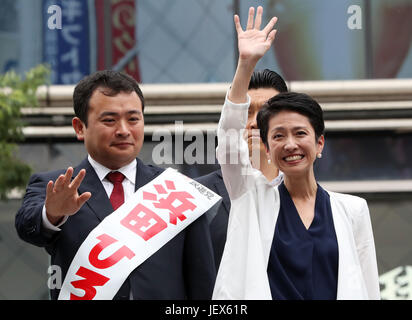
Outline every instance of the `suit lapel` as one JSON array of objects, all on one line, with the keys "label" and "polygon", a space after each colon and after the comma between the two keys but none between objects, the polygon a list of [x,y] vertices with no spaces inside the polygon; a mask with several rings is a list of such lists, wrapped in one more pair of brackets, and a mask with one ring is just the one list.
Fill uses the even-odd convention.
[{"label": "suit lapel", "polygon": [[92,196],[85,204],[96,214],[99,220],[103,220],[105,217],[113,212],[113,208],[102,184],[95,171],[86,158],[79,166],[75,168],[73,176],[75,177],[82,168],[86,169],[86,175],[80,186],[78,190],[79,194],[89,191],[92,193]]},{"label": "suit lapel", "polygon": [[163,171],[156,170],[152,170],[150,169],[151,167],[145,165],[141,160],[137,158],[136,178],[135,185],[135,191],[142,187],[148,183]]},{"label": "suit lapel", "polygon": [[220,170],[216,173],[219,178],[215,184],[217,191],[218,189],[218,195],[219,193],[222,197],[222,200],[224,208],[226,209],[226,213],[229,214],[230,210],[230,200],[226,187],[225,187],[222,175],[221,170]]}]

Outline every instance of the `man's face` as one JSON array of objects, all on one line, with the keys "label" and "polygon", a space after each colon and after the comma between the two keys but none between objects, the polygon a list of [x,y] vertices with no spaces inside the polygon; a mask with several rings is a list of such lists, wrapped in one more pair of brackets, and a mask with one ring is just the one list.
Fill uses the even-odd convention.
[{"label": "man's face", "polygon": [[247,139],[249,150],[249,156],[252,156],[252,150],[256,150],[253,152],[258,152],[264,154],[267,152],[260,138],[259,131],[257,126],[256,119],[258,113],[262,107],[264,103],[268,101],[271,98],[279,93],[276,89],[270,88],[260,88],[258,89],[251,89],[247,92],[251,98],[251,103],[248,112],[248,120],[246,126],[245,139]]},{"label": "man's face", "polygon": [[73,126],[79,140],[83,140],[86,148],[91,157],[98,162],[108,168],[115,170],[126,165],[135,159],[139,153],[142,147],[144,139],[144,118],[142,110],[142,103],[136,92],[121,92],[114,96],[108,96],[103,93],[104,89],[98,88],[93,93],[89,101],[88,122],[87,126],[78,118],[73,118]]}]

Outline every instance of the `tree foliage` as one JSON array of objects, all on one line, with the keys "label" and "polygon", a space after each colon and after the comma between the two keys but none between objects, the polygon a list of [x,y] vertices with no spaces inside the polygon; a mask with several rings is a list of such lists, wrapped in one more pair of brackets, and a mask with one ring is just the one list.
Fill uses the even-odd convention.
[{"label": "tree foliage", "polygon": [[43,65],[40,65],[28,71],[23,78],[13,71],[0,75],[0,199],[6,199],[7,193],[14,188],[22,189],[26,185],[31,172],[31,167],[21,160],[16,157],[17,143],[22,142],[24,138],[22,131],[24,125],[21,112],[22,108],[27,107],[38,107],[37,91],[38,87],[47,83],[49,78],[50,72],[49,68]]}]

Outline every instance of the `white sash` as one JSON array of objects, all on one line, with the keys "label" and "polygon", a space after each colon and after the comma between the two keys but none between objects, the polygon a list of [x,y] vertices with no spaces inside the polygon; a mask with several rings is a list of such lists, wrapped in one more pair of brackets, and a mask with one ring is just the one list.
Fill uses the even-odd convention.
[{"label": "white sash", "polygon": [[90,233],[78,250],[68,270],[58,298],[60,300],[87,300],[112,299],[131,272],[186,227],[219,201],[221,197],[197,182],[181,174],[173,169],[169,168],[149,183],[137,190],[133,197],[106,218],[94,229]]}]

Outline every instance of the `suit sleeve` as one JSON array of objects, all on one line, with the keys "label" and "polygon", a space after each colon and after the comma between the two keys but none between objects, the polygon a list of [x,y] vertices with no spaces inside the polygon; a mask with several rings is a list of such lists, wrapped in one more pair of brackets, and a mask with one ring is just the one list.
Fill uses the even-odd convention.
[{"label": "suit sleeve", "polygon": [[235,104],[226,98],[222,111],[217,131],[218,145],[216,152],[218,161],[221,166],[223,179],[230,198],[233,200],[239,197],[249,190],[249,183],[254,183],[251,179],[254,170],[250,163],[249,156],[248,146],[246,142],[243,138],[243,130],[246,128],[248,107],[250,103],[250,97],[249,94],[247,103],[239,104]]},{"label": "suit sleeve", "polygon": [[56,237],[57,233],[50,230],[46,230],[43,226],[42,221],[42,211],[45,199],[46,188],[47,184],[50,179],[44,179],[47,178],[41,175],[34,174],[30,179],[26,191],[26,193],[23,199],[22,205],[18,211],[15,218],[15,225],[17,232],[21,239],[27,242],[40,247],[44,247],[50,244]]}]

